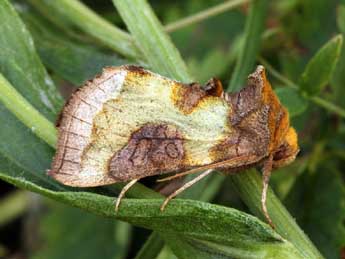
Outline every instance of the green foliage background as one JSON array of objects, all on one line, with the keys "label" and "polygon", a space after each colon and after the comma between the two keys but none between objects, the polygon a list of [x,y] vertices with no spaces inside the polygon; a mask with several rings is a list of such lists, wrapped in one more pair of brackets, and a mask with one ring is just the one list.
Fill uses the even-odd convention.
[{"label": "green foliage background", "polygon": [[[0,192],[0,257],[20,255],[32,258],[229,258],[338,258],[345,253],[345,181],[344,170],[345,150],[345,53],[343,41],[345,30],[345,0],[283,0],[279,1],[257,0],[208,1],[204,0],[173,1],[117,0],[88,1],[68,0],[1,0],[0,6],[0,170],[1,188],[6,189],[10,184],[19,188]],[[247,75],[254,70],[256,64],[264,64],[270,80],[282,102],[289,110],[293,125],[299,133],[301,152],[294,163],[274,173],[268,197],[268,207],[276,229],[272,229],[264,222],[260,208],[261,179],[257,171],[252,170],[233,176],[224,176],[216,173],[205,179],[172,202],[163,213],[158,210],[164,196],[154,191],[155,184],[149,181],[135,186],[129,192],[118,214],[114,214],[114,201],[123,184],[99,188],[79,189],[60,185],[44,173],[50,166],[56,141],[56,131],[53,124],[64,102],[64,96],[101,71],[103,66],[137,64],[166,76],[185,82],[197,81],[203,83],[212,77],[219,77],[228,91],[237,91],[244,86]],[[13,224],[19,225],[14,232]]]}]

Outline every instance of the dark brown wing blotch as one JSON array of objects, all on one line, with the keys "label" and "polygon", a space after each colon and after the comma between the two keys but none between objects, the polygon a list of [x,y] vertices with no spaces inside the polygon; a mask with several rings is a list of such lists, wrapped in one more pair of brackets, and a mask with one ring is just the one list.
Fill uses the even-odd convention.
[{"label": "dark brown wing blotch", "polygon": [[133,133],[127,145],[112,157],[109,164],[109,172],[112,177],[119,181],[126,181],[131,179],[140,178],[161,173],[165,173],[181,169],[184,165],[184,160],[185,152],[183,146],[183,139],[181,134],[177,131],[176,127],[165,124],[147,124],[142,127]]}]

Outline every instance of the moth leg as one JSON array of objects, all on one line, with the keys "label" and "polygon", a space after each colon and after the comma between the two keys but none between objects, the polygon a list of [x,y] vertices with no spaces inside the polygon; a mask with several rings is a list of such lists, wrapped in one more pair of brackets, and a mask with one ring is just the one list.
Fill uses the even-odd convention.
[{"label": "moth leg", "polygon": [[273,228],[275,228],[275,227],[269,215],[267,208],[266,199],[267,201],[267,195],[268,185],[271,174],[272,168],[273,158],[274,157],[270,156],[269,157],[265,162],[262,170],[263,176],[262,177],[263,182],[263,186],[261,198],[261,204],[263,213],[269,225]]},{"label": "moth leg", "polygon": [[118,211],[121,201],[125,194],[139,179],[134,179],[132,180],[127,184],[123,187],[116,201],[115,210],[115,212],[119,212]]},{"label": "moth leg", "polygon": [[256,156],[241,156],[233,158],[230,159],[215,163],[197,167],[198,168],[190,169],[190,170],[167,177],[160,179],[157,180],[157,182],[169,181],[170,180],[184,176],[190,174],[195,173],[206,170],[211,169],[225,167],[231,167],[235,165],[239,165],[242,161],[254,160],[258,157]]},{"label": "moth leg", "polygon": [[197,168],[197,170],[194,169],[190,170],[180,173],[176,174],[172,176],[167,177],[160,179],[156,180],[156,182],[163,182],[168,181],[185,176],[191,174],[196,173],[198,169],[199,170],[202,171],[202,167],[201,169]]},{"label": "moth leg", "polygon": [[182,192],[191,186],[195,183],[197,182],[208,175],[212,172],[213,172],[213,169],[208,169],[210,170],[207,170],[198,176],[196,177],[192,180],[186,183],[181,187],[167,197],[163,203],[160,208],[161,211],[163,211],[169,202],[169,201]]}]

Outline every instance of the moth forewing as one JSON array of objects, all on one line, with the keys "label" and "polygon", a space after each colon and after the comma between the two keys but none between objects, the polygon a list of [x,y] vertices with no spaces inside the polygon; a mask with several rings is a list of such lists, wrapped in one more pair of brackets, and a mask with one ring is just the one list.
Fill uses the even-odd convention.
[{"label": "moth forewing", "polygon": [[[179,176],[214,168],[231,171],[241,168],[255,165],[270,156],[273,165],[280,165],[293,160],[298,150],[297,137],[293,138],[286,110],[281,105],[266,78],[263,67],[259,66],[255,72],[249,76],[248,85],[238,93],[224,94],[219,80],[213,79],[203,88],[198,83],[186,84],[169,79],[135,66],[121,66],[104,69],[101,75],[90,81],[73,94],[63,109],[59,125],[57,150],[49,173],[57,180],[67,185],[84,187],[105,185],[117,182],[130,182],[122,191],[117,203],[117,207],[126,190],[139,179],[149,176],[174,172]],[[175,192],[176,194],[198,181],[194,180]],[[195,179],[200,179],[208,174],[204,173]],[[171,199],[174,195],[169,197],[164,205]]]}]

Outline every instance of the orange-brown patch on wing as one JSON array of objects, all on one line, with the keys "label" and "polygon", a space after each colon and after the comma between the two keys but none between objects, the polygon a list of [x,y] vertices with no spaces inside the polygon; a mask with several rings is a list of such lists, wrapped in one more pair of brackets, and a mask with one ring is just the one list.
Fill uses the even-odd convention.
[{"label": "orange-brown patch on wing", "polygon": [[278,98],[274,92],[269,81],[268,82],[266,75],[265,70],[261,65],[254,74],[253,73],[249,79],[250,81],[252,77],[261,81],[262,87],[262,98],[263,104],[268,105],[270,108],[268,123],[269,128],[270,132],[270,140],[269,151],[271,152],[281,145],[290,127],[289,116],[288,112],[285,107],[282,106]]},{"label": "orange-brown patch on wing", "polygon": [[133,65],[126,65],[124,66],[123,66],[127,71],[135,74],[139,74],[141,76],[149,75],[149,72],[142,67],[141,66]]},{"label": "orange-brown patch on wing", "polygon": [[295,130],[291,127],[290,127],[282,143],[283,143],[278,150],[274,153],[273,160],[273,167],[276,168],[284,166],[290,163],[294,160],[296,156],[299,151],[297,134]]},{"label": "orange-brown patch on wing", "polygon": [[267,123],[268,117],[267,109],[259,110],[249,113],[244,117],[238,123],[231,125],[232,130],[226,138],[215,145],[209,152],[214,161],[219,161],[232,159],[236,157],[241,157],[256,158],[248,161],[243,161],[243,165],[248,165],[256,163],[268,154],[269,136],[269,131]]},{"label": "orange-brown patch on wing", "polygon": [[178,107],[180,111],[184,113],[185,114],[189,114],[193,112],[194,108],[198,106],[199,102],[208,94],[202,89],[201,89],[200,85],[196,83],[188,84],[190,85],[186,85],[179,83],[175,83],[177,84],[172,85],[172,91],[171,98],[176,107]]},{"label": "orange-brown patch on wing", "polygon": [[[228,104],[232,107],[229,115],[229,124],[232,129],[231,134],[225,139],[215,145],[209,152],[215,161],[230,159],[235,156],[251,155],[255,155],[259,158],[263,158],[271,154],[280,150],[280,156],[284,155],[287,156],[291,153],[291,157],[294,157],[298,149],[297,138],[289,138],[290,142],[295,141],[291,147],[286,138],[289,131],[289,118],[287,110],[281,104],[266,77],[264,68],[260,65],[248,78],[248,85],[240,91],[236,93],[225,94],[224,97]],[[286,142],[284,150],[280,146]],[[296,151],[292,153],[291,149]]]}]

